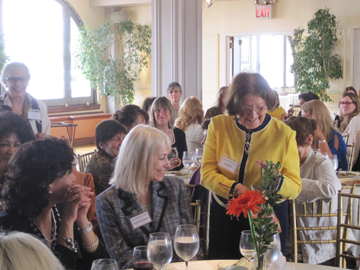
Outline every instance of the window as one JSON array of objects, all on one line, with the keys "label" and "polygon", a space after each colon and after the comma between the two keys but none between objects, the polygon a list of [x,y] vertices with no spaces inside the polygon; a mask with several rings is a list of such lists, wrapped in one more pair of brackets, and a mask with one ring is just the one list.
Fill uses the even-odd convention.
[{"label": "window", "polygon": [[89,81],[85,80],[80,71],[75,68],[74,57],[73,55],[78,37],[79,31],[78,27],[82,24],[81,20],[67,2],[62,0],[38,0],[34,1],[24,0],[0,0],[0,6],[2,5],[1,23],[3,30],[6,53],[10,56],[10,61],[15,61],[22,62],[27,65],[30,71],[31,77],[27,91],[36,98],[44,101],[48,106],[75,105],[94,103],[94,96]]},{"label": "window", "polygon": [[281,35],[255,35],[251,36],[243,36],[231,37],[229,38],[230,46],[229,76],[228,78],[230,83],[235,75],[242,71],[255,72],[259,72],[268,82],[273,89],[279,90],[287,88],[294,87],[294,75],[290,71],[290,67],[293,62],[291,43],[291,36]]}]

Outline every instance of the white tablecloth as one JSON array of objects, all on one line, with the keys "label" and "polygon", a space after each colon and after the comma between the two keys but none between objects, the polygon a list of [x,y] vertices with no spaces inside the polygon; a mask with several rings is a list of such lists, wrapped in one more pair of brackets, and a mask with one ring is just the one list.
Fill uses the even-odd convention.
[{"label": "white tablecloth", "polygon": [[286,112],[290,109],[290,105],[293,104],[297,105],[298,103],[299,105],[298,97],[299,93],[295,94],[290,94],[283,96],[279,95],[279,102],[280,106],[284,108]]},{"label": "white tablecloth", "polygon": [[[189,264],[189,270],[217,270],[217,265],[224,260],[204,260],[202,261],[190,261]],[[308,269],[315,270],[329,270],[340,269],[342,268],[334,267],[316,265],[312,265],[299,263],[286,263],[284,268],[282,269],[285,270],[310,270]],[[164,270],[185,270],[185,263],[172,263],[164,268]],[[238,262],[235,260],[225,260],[235,263]]]}]

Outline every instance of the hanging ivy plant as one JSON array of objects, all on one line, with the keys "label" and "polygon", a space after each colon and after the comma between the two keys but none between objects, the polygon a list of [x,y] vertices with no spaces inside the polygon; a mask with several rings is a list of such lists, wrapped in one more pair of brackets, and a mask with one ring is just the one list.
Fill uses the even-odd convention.
[{"label": "hanging ivy plant", "polygon": [[331,101],[330,97],[327,95],[326,90],[330,88],[329,79],[339,79],[343,77],[343,70],[340,58],[338,54],[333,54],[333,52],[338,43],[337,31],[338,29],[338,22],[335,15],[331,14],[328,8],[325,9],[319,9],[314,15],[313,19],[308,22],[308,27],[307,34],[303,28],[295,29],[293,38],[294,58],[294,62],[291,68],[291,72],[295,74],[295,86],[298,92],[304,92],[311,91],[315,93],[320,97],[322,101]]},{"label": "hanging ivy plant", "polygon": [[99,28],[94,30],[84,27],[81,31],[81,38],[78,43],[77,51],[75,57],[77,66],[91,83],[93,87],[99,91],[101,95],[105,95],[112,96],[117,104],[124,105],[132,102],[134,98],[134,83],[139,79],[139,75],[143,68],[148,68],[148,60],[151,54],[151,31],[149,26],[136,24],[129,20],[116,23],[109,21],[105,23]]}]

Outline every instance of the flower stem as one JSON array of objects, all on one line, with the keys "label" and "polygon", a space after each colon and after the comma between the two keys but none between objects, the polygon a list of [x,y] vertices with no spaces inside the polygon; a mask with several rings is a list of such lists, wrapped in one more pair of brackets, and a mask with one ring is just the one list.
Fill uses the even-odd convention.
[{"label": "flower stem", "polygon": [[258,247],[256,239],[256,235],[252,213],[251,211],[248,211],[249,222],[251,231],[252,237],[254,243],[252,244],[254,244],[255,252],[258,253]]}]

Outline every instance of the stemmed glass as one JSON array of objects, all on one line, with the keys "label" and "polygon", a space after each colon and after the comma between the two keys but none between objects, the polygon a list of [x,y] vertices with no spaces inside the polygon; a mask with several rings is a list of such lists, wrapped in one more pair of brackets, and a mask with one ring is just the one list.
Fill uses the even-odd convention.
[{"label": "stemmed glass", "polygon": [[116,260],[112,259],[99,259],[92,262],[91,270],[118,270],[118,266]]},{"label": "stemmed glass", "polygon": [[185,261],[186,269],[188,269],[188,264],[189,260],[193,258],[197,253],[199,249],[199,238],[197,230],[195,225],[189,224],[185,224],[181,225],[178,225],[176,231],[174,241],[174,245],[176,254]]},{"label": "stemmed glass", "polygon": [[248,267],[249,269],[250,262],[250,258],[251,260],[254,256],[255,249],[254,246],[251,241],[252,236],[250,230],[245,230],[241,232],[240,245],[239,243],[240,252],[246,259],[247,261]]},{"label": "stemmed glass", "polygon": [[132,258],[133,262],[133,266],[134,270],[152,270],[153,268],[153,264],[149,262],[148,258],[147,257],[147,246],[138,246],[133,249],[133,254]]},{"label": "stemmed glass", "polygon": [[203,154],[203,148],[196,148],[194,156],[195,160],[195,161],[197,164],[198,165],[202,164],[201,163],[202,158]]},{"label": "stemmed glass", "polygon": [[188,180],[189,180],[189,176],[191,165],[192,167],[193,162],[192,155],[193,157],[193,152],[184,151],[183,154],[182,160],[185,167],[185,169],[187,169],[188,176]]},{"label": "stemmed glass", "polygon": [[280,238],[278,233],[277,233],[272,236],[273,240],[270,244],[269,247],[269,248],[265,254],[265,256],[266,268],[269,269],[272,263],[276,261],[278,258],[280,254],[281,250],[281,245]]},{"label": "stemmed glass", "polygon": [[149,241],[147,247],[147,255],[148,259],[156,268],[160,270],[171,262],[173,255],[173,251],[171,239],[169,233],[161,232],[157,232],[155,233],[151,233],[149,239]]},{"label": "stemmed glass", "polygon": [[326,158],[329,158],[333,165],[335,172],[338,168],[338,159],[336,154],[333,154],[333,156],[334,157],[330,158],[330,155],[326,154]]}]

